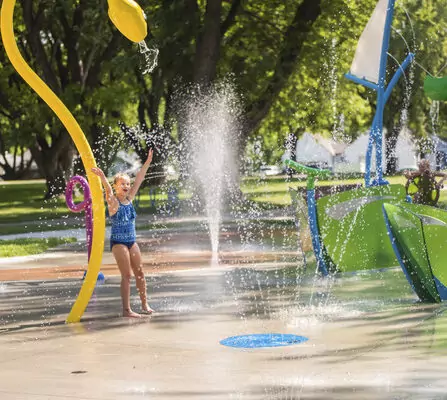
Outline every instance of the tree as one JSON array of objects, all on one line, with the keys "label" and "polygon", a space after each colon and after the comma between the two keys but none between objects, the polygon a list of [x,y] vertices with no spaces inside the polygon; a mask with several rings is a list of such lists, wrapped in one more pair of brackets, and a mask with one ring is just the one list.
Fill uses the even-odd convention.
[{"label": "tree", "polygon": [[29,142],[28,135],[26,135],[27,127],[22,110],[26,108],[26,103],[30,98],[24,87],[17,82],[17,77],[13,72],[11,66],[6,65],[4,58],[4,52],[0,56],[0,92],[8,95],[0,96],[0,166],[4,172],[3,179],[8,180],[20,179],[28,174],[33,158],[27,161],[22,157]]},{"label": "tree", "polygon": [[371,122],[372,114],[371,104],[368,98],[368,92],[364,87],[354,84],[345,78],[344,74],[349,71],[358,39],[369,18],[368,7],[372,10],[376,0],[367,0],[359,6],[358,2],[333,1],[329,2],[322,2],[322,14],[314,24],[304,44],[304,48],[292,74],[260,126],[259,132],[264,141],[268,162],[276,162],[284,151],[284,143],[287,136],[293,132],[298,138],[303,133],[308,131],[330,136],[337,140],[349,143],[358,133],[367,129]]},{"label": "tree", "polygon": [[[222,80],[230,80],[242,98],[243,110],[237,152],[242,155],[249,138],[261,138],[267,148],[264,156],[272,161],[279,159],[287,134],[307,131],[321,132],[347,142],[370,126],[376,97],[368,90],[345,79],[342,75],[348,71],[358,39],[376,4],[376,0],[349,1],[341,0],[210,0],[203,2],[192,0],[149,1],[145,7],[149,28],[148,43],[159,48],[160,56],[157,68],[150,74],[144,74],[138,66],[139,55],[135,49],[107,20],[105,5],[86,0],[55,0],[51,4],[46,0],[22,0],[15,22],[18,41],[24,55],[43,78],[74,114],[86,133],[99,163],[104,167],[109,163],[117,144],[124,139],[144,160],[149,145],[156,148],[154,162],[160,170],[174,148],[182,142],[183,129],[179,93],[185,93],[194,85],[203,90]],[[20,127],[19,146],[30,148],[36,161],[47,179],[48,196],[62,192],[75,153],[70,138],[52,113],[9,69],[6,77],[16,85],[0,87],[6,98],[17,97],[17,101],[0,104],[0,124],[8,127],[8,119],[20,110]],[[433,70],[440,67],[443,52],[438,50],[445,35],[439,28],[445,19],[445,0],[438,3],[407,0],[417,23],[417,35],[424,34],[434,42],[421,44],[419,54],[426,52]],[[417,127],[427,125],[426,111],[431,103],[424,98],[408,108],[409,124],[416,132],[423,132]],[[405,90],[403,86],[394,92],[387,109],[400,109]],[[406,49],[395,35],[390,51],[400,60]],[[387,130],[391,133],[399,120],[397,112],[385,115]],[[406,22],[398,9],[395,27]],[[407,23],[398,29],[411,31]],[[3,137],[13,129],[2,130]]]},{"label": "tree", "polygon": [[[445,64],[445,49],[447,45],[447,34],[445,29],[441,29],[447,19],[446,0],[431,2],[417,0],[408,0],[404,6],[396,8],[396,15],[390,49],[392,56],[390,60],[390,74],[400,67],[393,60],[403,60],[408,52],[414,52],[416,60],[409,69],[406,75],[395,88],[389,100],[384,117],[384,126],[386,130],[386,149],[387,173],[396,173],[396,147],[398,135],[405,126],[409,127],[416,142],[430,134],[442,134],[441,130],[437,131],[430,115],[430,110],[433,103],[426,95],[423,90],[424,80],[428,70],[435,75]],[[445,116],[446,108],[442,107],[442,112]]]},{"label": "tree", "polygon": [[[230,74],[237,91],[244,94],[245,109],[240,141],[235,145],[242,151],[250,134],[257,129],[295,69],[308,35],[321,12],[319,0],[296,0],[260,2],[235,0],[231,1],[215,0],[200,3],[195,0],[164,2],[151,2],[145,10],[148,16],[151,38],[157,38],[160,54],[159,66],[151,76],[141,76],[140,71],[135,70],[140,93],[138,108],[138,123],[144,132],[143,140],[132,138],[134,148],[145,148],[144,142],[149,135],[162,136],[164,143],[183,143],[182,110],[180,104],[184,103],[182,96],[194,85],[203,92],[214,83],[226,79]],[[269,19],[275,14],[275,22]],[[127,133],[133,131],[126,126]]]},{"label": "tree", "polygon": [[[109,84],[113,80],[110,65],[108,69],[106,64],[115,61],[113,73],[118,74],[120,57],[123,48],[129,50],[127,43],[120,33],[113,29],[106,22],[106,9],[89,0],[82,0],[74,4],[62,0],[58,0],[50,6],[46,0],[39,1],[21,0],[15,23],[17,41],[23,54],[48,85],[62,100],[73,113],[91,139],[94,149],[98,150],[101,138],[100,127],[112,121],[116,121],[116,117],[124,109],[128,95],[125,90],[125,81],[119,81],[121,91],[115,88],[115,94],[109,90],[105,93],[104,86]],[[21,128],[32,140],[28,145],[36,162],[47,180],[47,197],[62,193],[65,187],[66,172],[70,169],[74,155],[73,144],[65,128],[39,99],[32,101],[26,112],[26,123],[27,129]]]}]

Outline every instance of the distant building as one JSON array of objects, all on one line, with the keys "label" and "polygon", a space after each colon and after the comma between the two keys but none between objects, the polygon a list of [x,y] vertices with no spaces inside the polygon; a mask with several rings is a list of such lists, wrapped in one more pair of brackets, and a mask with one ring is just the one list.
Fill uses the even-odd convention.
[{"label": "distant building", "polygon": [[430,162],[432,169],[442,170],[447,169],[447,142],[436,136],[432,136],[431,138],[433,142],[433,146],[432,153],[427,155],[426,157]]},{"label": "distant building", "polygon": [[[344,168],[340,168],[340,172],[342,170],[346,172],[356,172],[365,173],[365,167],[366,153],[369,137],[369,132],[361,135],[346,148],[345,155],[345,160],[347,164]],[[416,169],[417,167],[418,155],[417,148],[411,139],[409,133],[402,131],[398,138],[395,150],[396,161],[397,163],[396,167],[397,171],[408,169]],[[383,138],[382,167],[386,170],[386,161],[385,138]],[[373,151],[372,164],[371,169],[375,170],[376,165],[375,148]]]},{"label": "distant building", "polygon": [[[369,133],[362,134],[350,144],[336,142],[334,140],[325,138],[318,134],[314,135],[306,132],[300,138],[297,142],[296,149],[296,161],[301,164],[314,167],[330,169],[335,173],[365,173],[365,168],[366,153],[369,137]],[[397,166],[397,170],[412,169],[417,168],[418,155],[417,148],[407,132],[403,131],[399,137],[396,148]],[[383,156],[381,162],[385,169],[385,140],[384,138],[383,149]],[[376,165],[375,154],[373,150],[372,165],[371,167],[373,171]],[[282,158],[289,158],[291,152],[286,152]],[[445,146],[445,154],[447,154],[447,143],[443,142]],[[447,157],[443,160],[446,161]]]},{"label": "distant building", "polygon": [[297,142],[296,149],[296,162],[313,167],[329,169],[335,171],[335,167],[342,161],[346,145],[342,143],[338,143],[330,139],[325,138],[320,135],[313,135],[306,132],[300,138]]},{"label": "distant building", "polygon": [[402,131],[398,138],[395,151],[396,151],[397,164],[396,167],[397,171],[400,171],[408,169],[416,169],[419,158],[418,153],[417,147],[411,138],[410,133],[406,131]]},{"label": "distant building", "polygon": [[135,176],[140,169],[142,165],[141,161],[137,154],[133,152],[128,152],[121,150],[117,152],[117,153],[113,160],[109,165],[108,171],[108,175],[112,176],[120,172],[125,173],[131,176]]}]

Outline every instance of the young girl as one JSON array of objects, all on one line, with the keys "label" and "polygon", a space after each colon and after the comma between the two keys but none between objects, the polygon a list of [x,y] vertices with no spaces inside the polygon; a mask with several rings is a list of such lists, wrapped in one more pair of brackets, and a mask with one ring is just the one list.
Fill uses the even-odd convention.
[{"label": "young girl", "polygon": [[142,313],[150,315],[153,311],[149,306],[147,301],[146,282],[142,266],[142,260],[140,250],[136,240],[135,221],[136,213],[132,201],[138,191],[152,160],[153,153],[152,148],[148,154],[147,160],[137,174],[133,185],[131,185],[129,175],[119,173],[115,176],[113,184],[115,191],[115,195],[104,173],[100,168],[92,168],[92,172],[100,177],[105,190],[108,209],[112,224],[111,241],[111,250],[114,256],[121,274],[121,293],[123,308],[123,317],[139,318],[141,315],[132,311],[130,305],[130,288],[131,270],[134,274],[136,279],[136,284],[142,304]]}]

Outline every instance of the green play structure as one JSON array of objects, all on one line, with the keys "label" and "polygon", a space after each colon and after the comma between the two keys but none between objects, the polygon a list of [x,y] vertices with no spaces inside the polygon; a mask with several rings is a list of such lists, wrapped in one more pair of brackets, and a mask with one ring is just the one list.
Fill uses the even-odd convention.
[{"label": "green play structure", "polygon": [[395,253],[409,282],[421,300],[431,302],[439,302],[447,299],[447,211],[430,206],[415,204],[394,205],[385,203],[383,207],[386,224]]},{"label": "green play structure", "polygon": [[320,198],[317,202],[317,208],[318,224],[326,251],[338,271],[353,271],[392,267],[398,264],[388,237],[386,226],[383,222],[382,208],[383,202],[390,202],[394,204],[402,203],[406,198],[405,188],[401,185],[386,185],[352,190]]},{"label": "green play structure", "polygon": [[[413,289],[422,301],[437,303],[447,299],[447,211],[434,207],[439,199],[440,184],[435,181],[435,174],[420,171],[419,177],[415,175],[407,181],[407,185],[390,185],[383,176],[382,162],[376,162],[375,176],[372,176],[372,157],[375,149],[375,160],[382,160],[383,116],[384,109],[393,88],[414,58],[414,54],[409,53],[401,66],[387,82],[387,67],[388,47],[395,4],[395,0],[379,0],[372,16],[360,39],[351,69],[346,78],[363,85],[377,93],[377,103],[365,157],[365,186],[317,198],[315,187],[316,178],[327,178],[329,172],[305,166],[291,160],[286,161],[287,166],[308,177],[306,197],[309,225],[318,272],[324,276],[336,273],[387,268],[400,265]],[[424,85],[425,94],[433,100],[447,101],[447,78],[426,77]],[[418,202],[426,204],[413,204]]]},{"label": "green play structure", "polygon": [[312,244],[317,260],[318,271],[324,275],[337,272],[348,272],[391,267],[399,265],[388,237],[388,232],[383,220],[382,207],[384,203],[399,204],[405,202],[407,194],[403,185],[388,185],[365,187],[361,187],[317,198],[315,190],[315,182],[317,178],[327,177],[329,171],[321,170],[304,166],[288,159],[286,165],[302,174],[306,174],[308,178],[306,194],[309,227],[311,232]]}]

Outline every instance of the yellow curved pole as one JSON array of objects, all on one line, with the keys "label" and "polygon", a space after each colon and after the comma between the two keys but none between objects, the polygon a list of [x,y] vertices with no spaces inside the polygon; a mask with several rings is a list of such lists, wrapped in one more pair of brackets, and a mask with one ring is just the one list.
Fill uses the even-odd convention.
[{"label": "yellow curved pole", "polygon": [[[3,0],[0,19],[0,30],[6,53],[14,67],[22,77],[48,105],[56,114],[71,136],[80,155],[86,171],[92,194],[93,228],[92,248],[86,276],[78,296],[66,320],[67,323],[79,322],[87,306],[95,287],[102,260],[105,232],[105,212],[103,200],[103,194],[100,179],[95,175],[91,173],[91,169],[96,166],[95,160],[89,144],[81,128],[71,113],[62,102],[28,65],[21,55],[15,41],[13,25],[13,14],[16,0]],[[134,41],[140,41],[144,39],[146,32],[146,25],[143,12],[136,3],[131,0],[112,0],[115,6],[114,11],[116,21],[120,10],[124,10],[125,19],[129,17],[130,8],[137,16],[131,25],[121,21],[121,26],[117,26],[119,30],[126,29],[125,36]]]},{"label": "yellow curved pole", "polygon": [[143,41],[147,35],[147,26],[145,18],[145,15],[139,5],[133,0],[108,0],[108,4],[109,8],[108,13],[110,19],[120,32],[128,39],[136,43]]}]

